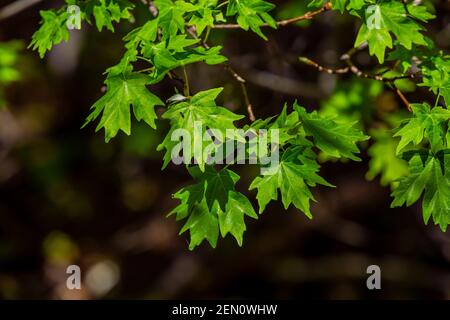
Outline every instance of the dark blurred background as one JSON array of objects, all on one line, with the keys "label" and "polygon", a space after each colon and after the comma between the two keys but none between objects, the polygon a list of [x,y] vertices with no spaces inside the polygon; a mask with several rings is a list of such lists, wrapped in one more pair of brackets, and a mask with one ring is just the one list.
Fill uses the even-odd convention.
[{"label": "dark blurred background", "polygon": [[[368,154],[363,150],[363,161],[358,163],[324,162],[321,173],[336,189],[317,188],[313,191],[318,201],[312,208],[314,219],[310,221],[293,207],[285,211],[280,203],[272,202],[258,220],[248,220],[242,248],[230,237],[219,241],[217,249],[212,249],[205,243],[192,252],[188,250],[188,234],[176,235],[182,224],[164,216],[177,204],[170,196],[191,180],[184,168],[171,165],[161,172],[162,154],[155,150],[167,131],[167,124],[160,120],[157,132],[142,123],[132,122],[132,136],[121,134],[106,145],[102,132],[96,134],[94,124],[80,130],[92,104],[101,96],[105,69],[117,63],[124,51],[121,38],[134,27],[131,23],[122,23],[113,34],[108,31],[98,32],[94,26],[84,25],[82,29],[71,32],[70,42],[56,46],[42,61],[36,52],[22,50],[18,65],[23,79],[6,89],[7,106],[0,110],[0,299],[37,298],[51,299],[154,298],[324,298],[351,299],[364,298],[387,299],[427,298],[450,299],[450,236],[432,225],[424,226],[419,203],[409,208],[390,209],[390,189],[379,185],[378,178],[370,182],[365,179],[368,166]],[[285,102],[299,101],[309,109],[316,109],[330,97],[335,89],[352,81],[352,77],[327,75],[297,62],[298,55],[307,56],[329,66],[340,67],[339,56],[352,47],[359,26],[356,19],[328,11],[309,22],[275,31],[265,29],[270,41],[265,42],[253,33],[240,31],[212,31],[211,43],[224,43],[224,54],[229,57],[232,66],[248,80],[248,88],[257,118],[278,114]],[[193,92],[218,86],[225,87],[220,103],[235,111],[245,114],[239,86],[222,67],[196,64],[188,67]],[[62,6],[62,1],[43,1],[11,18],[0,20],[0,41],[20,39],[27,45],[40,20],[39,10]],[[430,24],[428,33],[443,50],[450,47],[450,1],[435,1],[438,17]],[[370,102],[374,109],[402,109],[401,101],[387,89],[370,101],[361,100],[361,108]],[[307,1],[276,1],[281,8],[273,14],[279,18],[291,17],[306,11]],[[66,290],[66,267],[71,264],[81,265],[83,279],[83,290]],[[380,265],[382,274],[382,290],[366,289],[366,267],[372,264]],[[259,169],[235,166],[241,178],[237,188],[254,199],[255,194],[246,189]],[[166,80],[150,89],[163,99],[170,97],[178,83]],[[135,11],[137,26],[151,16],[140,3]],[[369,68],[377,63],[363,52],[356,60],[364,68]],[[427,98],[427,92],[419,91],[408,96],[414,101]],[[13,0],[0,0],[0,10]]]}]

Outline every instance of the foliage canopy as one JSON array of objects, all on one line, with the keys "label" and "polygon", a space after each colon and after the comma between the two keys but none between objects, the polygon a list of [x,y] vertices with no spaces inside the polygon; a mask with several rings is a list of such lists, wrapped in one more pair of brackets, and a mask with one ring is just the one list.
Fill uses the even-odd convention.
[{"label": "foliage canopy", "polygon": [[[193,134],[203,134],[210,129],[224,131],[238,128],[240,123],[247,121],[244,129],[280,129],[280,161],[270,174],[255,177],[248,188],[255,191],[261,215],[270,201],[280,199],[286,209],[292,204],[309,218],[314,217],[309,207],[314,199],[312,188],[317,185],[334,186],[319,175],[320,169],[319,160],[359,161],[359,145],[367,146],[366,139],[373,138],[368,153],[371,158],[366,178],[372,179],[380,175],[382,184],[392,187],[392,207],[413,204],[421,199],[425,224],[432,221],[444,231],[450,223],[450,110],[450,60],[448,55],[438,49],[426,34],[427,23],[435,17],[432,1],[366,0],[313,0],[308,2],[309,11],[299,16],[277,21],[273,14],[277,9],[273,3],[261,0],[155,0],[145,2],[148,7],[148,19],[143,25],[137,26],[123,39],[125,51],[121,60],[106,71],[106,92],[93,106],[85,125],[98,120],[97,130],[104,129],[106,142],[122,131],[128,135],[132,133],[132,116],[155,128],[156,108],[164,108],[161,118],[169,121],[170,131],[157,149],[165,150],[164,167],[168,165],[175,144],[170,138],[172,132],[181,128]],[[300,62],[330,74],[353,73],[356,84],[350,88],[338,90],[316,111],[309,112],[297,103],[280,109],[276,116],[266,119],[255,119],[243,79],[229,65],[220,45],[211,46],[208,42],[209,35],[219,29],[244,29],[267,41],[266,27],[277,29],[296,22],[308,20],[332,10],[359,20],[359,29],[354,36],[354,47],[342,55],[343,68],[333,69],[322,66],[307,57],[299,57]],[[197,166],[186,166],[195,183],[179,190],[173,197],[181,203],[168,214],[185,221],[180,233],[190,231],[190,250],[206,240],[215,248],[219,237],[230,234],[242,245],[246,216],[257,219],[258,215],[246,195],[236,190],[238,175],[231,168],[208,165],[196,156],[196,146],[192,145]],[[217,104],[222,87],[191,94],[185,66],[193,63],[220,64],[235,77],[243,89],[243,103],[249,114],[247,119]],[[118,22],[132,21],[135,4],[125,0],[66,0],[66,4],[79,6],[82,21],[113,32]],[[30,47],[42,57],[55,45],[70,38],[66,23],[70,16],[64,6],[57,10],[41,11],[41,26],[33,36]],[[370,119],[363,109],[355,109],[355,96],[367,95],[367,101],[384,88],[396,92],[405,106],[405,112],[383,115],[383,126],[370,127]],[[184,73],[184,93],[175,92],[171,98],[163,99],[151,92],[151,87],[167,77],[178,78],[177,72]],[[13,82],[18,77],[11,66],[14,59],[13,49],[2,44],[0,48],[0,79]],[[414,84],[428,88],[435,95],[435,101],[409,103],[404,94]],[[375,70],[363,71],[356,66],[351,57],[365,49],[380,63]],[[148,68],[136,70],[138,60],[146,61]],[[195,121],[202,121],[201,133],[195,132]]]}]

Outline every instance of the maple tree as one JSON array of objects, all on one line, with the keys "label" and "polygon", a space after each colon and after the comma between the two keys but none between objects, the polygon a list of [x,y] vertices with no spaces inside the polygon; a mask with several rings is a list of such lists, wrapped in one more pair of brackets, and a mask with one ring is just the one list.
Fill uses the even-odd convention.
[{"label": "maple tree", "polygon": [[[426,36],[426,24],[435,17],[432,1],[366,0],[308,0],[308,9],[300,15],[277,21],[272,14],[277,8],[273,3],[261,0],[155,0],[146,2],[148,18],[144,24],[136,27],[124,38],[124,53],[121,60],[106,71],[106,92],[93,106],[84,126],[98,120],[97,130],[104,129],[106,142],[112,139],[121,131],[128,135],[132,134],[132,115],[155,129],[158,107],[164,110],[161,117],[170,123],[169,133],[157,148],[165,151],[163,169],[169,164],[176,144],[170,138],[176,129],[184,129],[194,136],[217,130],[224,133],[228,129],[258,130],[263,129],[279,129],[280,161],[269,173],[255,177],[248,189],[256,192],[259,214],[263,213],[269,201],[280,199],[285,209],[292,205],[312,219],[311,201],[315,201],[312,189],[317,185],[335,187],[319,175],[321,162],[329,160],[360,161],[358,144],[366,146],[370,137],[368,180],[381,175],[381,184],[392,187],[392,207],[410,205],[421,199],[425,224],[431,220],[444,231],[450,223],[450,128],[450,57],[435,46],[433,40]],[[210,45],[209,36],[217,29],[241,29],[252,32],[267,42],[266,28],[276,29],[310,19],[329,11],[348,16],[359,21],[359,29],[354,35],[354,46],[341,55],[342,68],[331,68],[321,65],[307,57],[299,57],[299,62],[330,74],[354,74],[356,84],[349,88],[339,89],[316,111],[309,112],[299,104],[280,106],[276,116],[265,119],[256,118],[247,92],[245,80],[231,68],[219,45]],[[198,164],[185,166],[196,183],[185,187],[173,194],[180,204],[169,213],[184,222],[181,232],[190,231],[190,250],[206,240],[215,248],[219,237],[231,234],[242,246],[246,215],[257,220],[258,216],[248,197],[235,189],[239,176],[228,166],[211,165],[205,162],[198,147],[192,142],[193,158]],[[190,93],[189,78],[185,66],[195,63],[221,65],[238,81],[242,91],[242,100],[247,116],[237,114],[217,104],[222,87]],[[118,23],[133,20],[134,3],[124,0],[66,0],[66,6],[77,5],[80,9],[80,19],[98,29],[113,31]],[[66,25],[69,15],[66,7],[41,12],[42,21],[29,46],[42,57],[55,45],[70,38]],[[383,115],[383,126],[369,127],[370,115],[359,107],[358,96],[367,95],[367,102],[383,89],[393,90],[405,106],[405,112]],[[15,81],[18,77],[13,68],[15,46],[1,44],[0,49],[0,79]],[[183,81],[183,93],[174,90],[172,97],[159,97],[150,91],[152,86],[162,81],[166,76]],[[435,95],[435,101],[410,103],[404,94],[412,84],[428,88]],[[361,70],[353,60],[354,55],[366,49],[380,64],[373,70]],[[145,68],[136,70],[139,61],[149,65]],[[200,132],[195,127],[195,121],[201,121]],[[247,121],[243,128],[237,123]],[[223,138],[217,146],[227,142]]]}]

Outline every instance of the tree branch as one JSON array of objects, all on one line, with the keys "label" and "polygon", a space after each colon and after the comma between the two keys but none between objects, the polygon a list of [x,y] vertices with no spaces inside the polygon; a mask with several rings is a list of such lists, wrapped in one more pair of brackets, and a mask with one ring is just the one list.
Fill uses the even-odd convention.
[{"label": "tree branch", "polygon": [[[304,57],[299,57],[299,61],[304,63],[317,69],[322,72],[325,72],[329,74],[345,74],[350,72],[361,78],[364,78],[383,82],[389,85],[394,90],[393,83],[397,80],[404,79],[414,79],[416,74],[416,73],[396,77],[388,78],[383,76],[384,73],[380,74],[370,74],[365,72],[361,70],[353,63],[352,58],[358,51],[363,49],[367,47],[367,43],[363,43],[360,47],[352,48],[344,54],[339,58],[346,63],[347,67],[336,69],[329,68],[322,66],[316,62],[308,58]],[[395,91],[401,100],[405,105],[410,112],[411,110],[410,104],[404,95],[399,89],[395,87]]]},{"label": "tree branch", "polygon": [[[284,20],[278,21],[276,23],[277,26],[281,27],[301,21],[308,20],[312,19],[315,16],[331,9],[332,7],[331,3],[329,2],[322,7],[321,8],[314,11],[310,11],[300,16]],[[214,29],[238,29],[242,27],[238,24],[218,24],[213,26]],[[267,23],[265,23],[260,26],[263,27],[267,27],[271,26]]]},{"label": "tree branch", "polygon": [[349,68],[347,67],[336,69],[328,68],[320,65],[316,62],[308,58],[304,57],[299,57],[299,61],[304,63],[317,69],[322,72],[325,72],[329,74],[344,74],[349,72]]},{"label": "tree branch", "polygon": [[[393,84],[395,80],[410,78],[414,78],[414,74],[410,75],[391,78],[386,78],[381,75],[371,75],[364,72],[354,65],[352,61],[352,56],[358,51],[363,49],[367,47],[367,43],[363,43],[362,45],[356,48],[351,48],[348,52],[341,56],[341,60],[345,61],[349,67],[351,72],[360,77],[374,80],[383,82],[388,84],[393,89]],[[400,90],[399,88],[395,87],[395,91],[401,100],[410,112],[412,111],[409,101],[407,99]]]}]

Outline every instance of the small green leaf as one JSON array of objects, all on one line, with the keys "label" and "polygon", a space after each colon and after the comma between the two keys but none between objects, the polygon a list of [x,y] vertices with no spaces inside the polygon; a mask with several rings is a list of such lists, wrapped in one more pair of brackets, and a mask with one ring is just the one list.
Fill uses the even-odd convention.
[{"label": "small green leaf", "polygon": [[348,158],[355,161],[361,161],[355,154],[360,152],[357,146],[357,143],[368,139],[369,137],[364,135],[360,130],[354,128],[347,123],[340,123],[328,118],[321,116],[315,111],[307,113],[305,109],[297,104],[294,104],[294,108],[298,114],[307,136],[312,136],[315,144],[318,148],[330,156],[339,158],[341,157]]},{"label": "small green leaf", "polygon": [[425,137],[431,146],[432,150],[438,150],[443,148],[446,144],[446,134],[448,130],[447,126],[450,119],[450,110],[444,109],[440,107],[430,108],[429,104],[423,103],[425,104],[412,104],[410,105],[414,115],[393,135],[401,138],[396,150],[397,155],[411,143],[416,146],[422,142]]},{"label": "small green leaf", "polygon": [[266,23],[271,27],[275,29],[277,28],[276,21],[267,13],[275,7],[274,5],[268,2],[261,0],[230,0],[227,9],[227,16],[237,15],[237,22],[242,29],[246,30],[250,29],[264,39],[267,40],[267,38],[262,32],[260,28]]},{"label": "small green leaf", "polygon": [[392,193],[394,199],[391,205],[393,207],[401,206],[406,203],[409,206],[416,202],[423,193],[423,201],[422,205],[424,222],[427,223],[432,216],[435,224],[439,226],[444,233],[450,221],[450,175],[448,170],[450,163],[450,149],[439,150],[435,155],[429,152],[415,152],[409,161],[409,175],[399,180],[399,185]]},{"label": "small green leaf", "polygon": [[375,4],[368,4],[365,8],[365,19],[358,33],[355,43],[355,48],[367,41],[371,55],[376,55],[380,63],[384,63],[385,52],[387,48],[392,48],[393,42],[390,34],[394,34],[399,44],[410,50],[413,44],[420,45],[427,45],[426,39],[422,34],[423,27],[418,23],[416,19],[426,21],[434,17],[434,16],[426,12],[425,7],[421,6],[420,9],[412,5],[406,5],[398,1],[382,1]]},{"label": "small green leaf", "polygon": [[205,162],[202,145],[194,142],[202,139],[207,128],[220,131],[225,138],[227,129],[236,129],[234,122],[245,117],[236,114],[223,107],[217,106],[215,100],[223,88],[215,88],[208,90],[199,92],[187,101],[182,101],[178,103],[170,105],[166,112],[162,116],[162,118],[170,120],[171,128],[164,140],[158,147],[158,150],[166,149],[163,168],[170,162],[172,150],[180,143],[172,140],[172,135],[176,130],[183,129],[192,138],[190,142],[191,147],[189,151],[191,158],[183,160],[187,162],[193,158],[203,171],[205,166]]},{"label": "small green leaf", "polygon": [[206,239],[212,247],[216,246],[219,234],[219,229],[223,238],[230,232],[241,246],[243,239],[243,234],[246,229],[244,218],[245,214],[255,219],[258,218],[249,200],[242,194],[236,191],[234,186],[239,179],[238,175],[232,171],[227,169],[223,169],[218,172],[208,165],[203,173],[198,167],[193,167],[189,168],[190,174],[198,183],[183,188],[173,196],[182,202],[176,207],[168,215],[176,214],[177,220],[188,219],[179,233],[182,233],[189,230],[191,239],[189,249],[193,249]]},{"label": "small green leaf", "polygon": [[107,91],[91,108],[93,111],[88,117],[83,127],[90,122],[95,120],[102,112],[103,114],[95,131],[105,128],[105,140],[108,142],[111,138],[115,137],[118,131],[121,130],[129,135],[131,131],[130,108],[132,104],[134,115],[138,121],[143,120],[153,128],[156,128],[155,121],[157,117],[153,108],[158,105],[163,106],[164,104],[161,100],[147,89],[146,85],[151,83],[151,79],[145,75],[128,71],[128,72],[110,76],[106,79]]},{"label": "small green leaf", "polygon": [[320,167],[316,161],[316,156],[309,146],[294,146],[288,148],[283,154],[280,163],[275,167],[270,169],[265,175],[256,177],[250,185],[249,190],[257,189],[257,197],[259,205],[259,212],[262,213],[269,202],[278,199],[278,188],[281,194],[281,199],[285,209],[287,209],[291,203],[298,209],[304,213],[308,218],[313,218],[310,209],[310,200],[315,200],[309,188],[320,184],[332,187],[333,186],[317,174]]},{"label": "small green leaf", "polygon": [[59,12],[48,10],[46,11],[39,11],[42,19],[40,28],[33,34],[31,42],[29,46],[34,50],[38,50],[40,56],[42,59],[45,55],[46,51],[50,50],[54,45],[58,44],[63,41],[68,41],[69,37],[69,32],[66,26],[67,17],[67,13],[63,11]]}]

